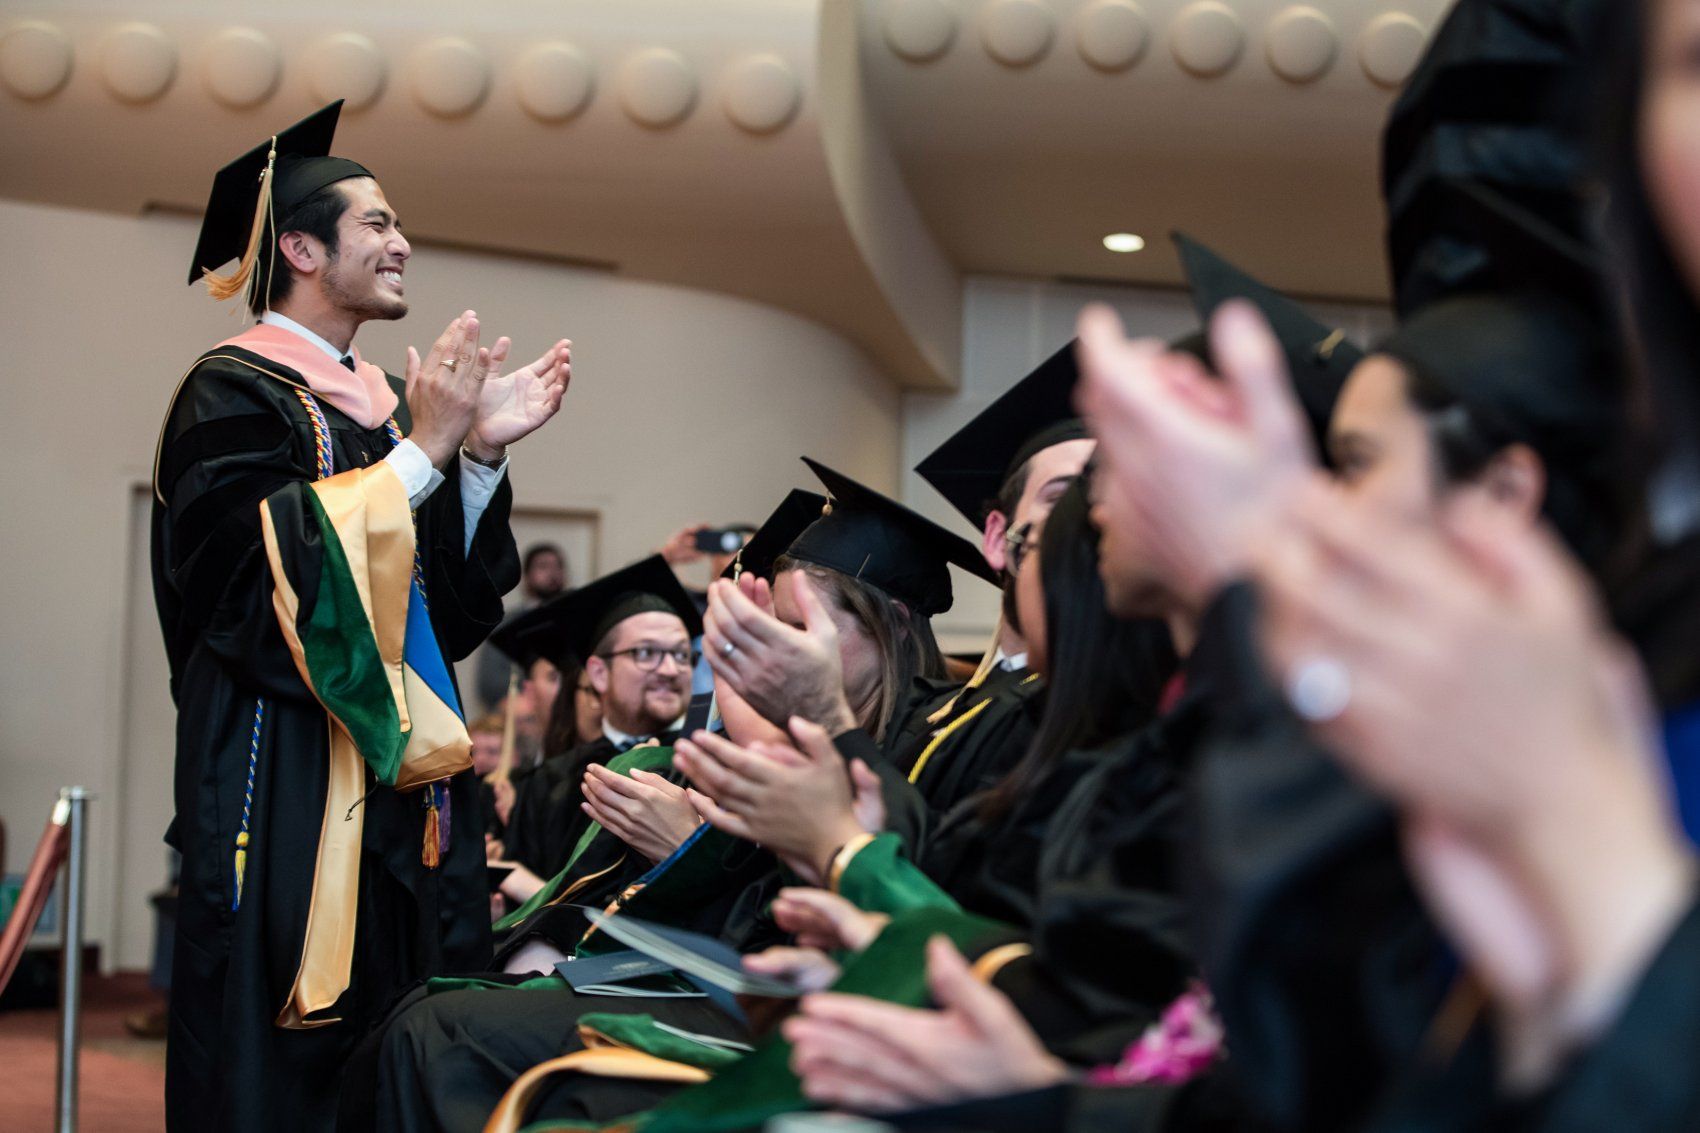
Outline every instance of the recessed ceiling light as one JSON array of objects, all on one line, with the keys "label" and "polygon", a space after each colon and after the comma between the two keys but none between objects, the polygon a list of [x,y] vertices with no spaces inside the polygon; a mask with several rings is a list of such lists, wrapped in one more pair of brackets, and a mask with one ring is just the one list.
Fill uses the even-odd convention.
[{"label": "recessed ceiling light", "polygon": [[1113,252],[1122,253],[1128,253],[1137,252],[1145,248],[1146,243],[1143,237],[1130,233],[1114,233],[1104,237],[1102,242],[1105,248]]}]

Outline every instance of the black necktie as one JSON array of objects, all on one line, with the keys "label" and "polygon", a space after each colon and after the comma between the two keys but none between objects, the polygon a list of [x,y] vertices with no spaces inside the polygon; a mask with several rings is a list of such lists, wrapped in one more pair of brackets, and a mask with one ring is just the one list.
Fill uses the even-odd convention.
[{"label": "black necktie", "polygon": [[352,372],[355,372],[355,365],[351,355],[344,355],[340,360],[342,365]]}]

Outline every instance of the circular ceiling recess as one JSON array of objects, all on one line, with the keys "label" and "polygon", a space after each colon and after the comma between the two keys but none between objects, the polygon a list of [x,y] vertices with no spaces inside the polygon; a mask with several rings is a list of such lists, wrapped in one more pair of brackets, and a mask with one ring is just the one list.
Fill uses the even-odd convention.
[{"label": "circular ceiling recess", "polygon": [[1266,36],[1266,54],[1271,68],[1282,78],[1294,83],[1308,83],[1320,78],[1333,66],[1338,50],[1338,37],[1334,25],[1323,13],[1309,6],[1287,8],[1270,23]]},{"label": "circular ceiling recess", "polygon": [[281,78],[282,58],[279,48],[269,37],[252,28],[230,28],[218,33],[208,43],[202,69],[202,79],[208,93],[218,102],[232,109],[246,109],[262,103],[274,93]]},{"label": "circular ceiling recess", "polygon": [[800,100],[799,84],[790,67],[776,55],[762,54],[747,57],[732,64],[727,73],[722,104],[724,111],[734,124],[747,131],[757,134],[771,133],[785,126],[796,113]]},{"label": "circular ceiling recess", "polygon": [[420,106],[437,117],[450,118],[465,116],[479,107],[488,93],[490,82],[490,65],[481,51],[466,40],[456,37],[442,37],[429,42],[415,52],[409,64],[412,94]]},{"label": "circular ceiling recess", "polygon": [[1097,0],[1081,10],[1077,20],[1077,45],[1082,58],[1094,69],[1114,73],[1130,68],[1143,57],[1149,42],[1149,24],[1143,12],[1132,0]]},{"label": "circular ceiling recess", "polygon": [[150,102],[162,96],[175,79],[177,56],[175,45],[160,28],[147,23],[127,23],[116,28],[103,38],[98,51],[102,81],[110,93],[122,101],[134,104]]},{"label": "circular ceiling recess", "polygon": [[1378,85],[1395,89],[1408,79],[1422,56],[1427,37],[1425,30],[1413,17],[1403,13],[1388,13],[1374,19],[1365,29],[1359,41],[1360,62],[1367,76]]},{"label": "circular ceiling recess", "polygon": [[948,50],[955,38],[957,27],[956,15],[943,0],[887,0],[883,10],[883,29],[887,44],[898,56],[913,62],[927,62],[938,58]]},{"label": "circular ceiling recess", "polygon": [[627,59],[620,69],[617,86],[621,104],[633,121],[652,128],[663,128],[674,125],[686,117],[694,107],[697,94],[696,76],[685,60],[675,50],[651,48],[639,52]]},{"label": "circular ceiling recess", "polygon": [[517,67],[517,96],[523,109],[539,121],[550,123],[564,122],[580,114],[589,103],[594,89],[594,68],[587,56],[577,47],[567,43],[553,42],[536,45],[522,54]]},{"label": "circular ceiling recess", "polygon": [[319,41],[311,49],[310,85],[317,99],[324,103],[340,98],[345,100],[345,111],[358,111],[371,106],[382,94],[387,80],[387,64],[375,43],[363,35],[349,32],[335,34]]},{"label": "circular ceiling recess", "polygon": [[1240,18],[1220,0],[1201,0],[1183,9],[1175,18],[1170,28],[1171,46],[1177,62],[1190,73],[1200,77],[1215,77],[1227,72],[1237,63],[1243,50],[1245,34]]},{"label": "circular ceiling recess", "polygon": [[980,17],[980,35],[985,50],[997,61],[1011,67],[1026,67],[1038,62],[1050,50],[1055,34],[1055,20],[1050,8],[1039,0],[994,0],[982,9]]},{"label": "circular ceiling recess", "polygon": [[17,97],[29,100],[45,99],[58,92],[68,82],[73,66],[73,48],[70,38],[55,25],[42,21],[29,20],[13,24],[0,34],[0,84]]}]

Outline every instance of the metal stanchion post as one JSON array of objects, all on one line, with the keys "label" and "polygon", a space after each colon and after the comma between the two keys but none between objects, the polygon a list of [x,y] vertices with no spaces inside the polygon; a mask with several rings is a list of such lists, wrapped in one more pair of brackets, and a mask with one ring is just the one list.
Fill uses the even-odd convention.
[{"label": "metal stanchion post", "polygon": [[56,1133],[74,1133],[77,1114],[82,952],[84,936],[83,920],[86,854],[86,807],[93,794],[81,787],[68,787],[61,790],[60,805],[67,808],[69,844],[61,895],[61,941],[62,945],[61,1008],[56,1120]]}]

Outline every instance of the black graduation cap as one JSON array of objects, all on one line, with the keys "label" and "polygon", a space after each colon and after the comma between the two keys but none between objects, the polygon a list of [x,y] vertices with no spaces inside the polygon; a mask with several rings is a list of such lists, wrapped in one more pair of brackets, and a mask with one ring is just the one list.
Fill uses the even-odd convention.
[{"label": "black graduation cap", "polygon": [[890,498],[805,456],[803,460],[821,481],[832,498],[818,518],[793,541],[786,553],[793,557],[870,583],[920,614],[929,616],[949,610],[953,597],[947,564],[952,563],[996,585],[999,580],[977,547]]},{"label": "black graduation cap", "polygon": [[[328,157],[343,103],[338,99],[255,147],[220,169],[214,179],[188,281],[191,285],[205,278],[216,298],[228,298],[247,289],[251,282],[261,281],[270,264],[259,260],[269,241],[278,237],[274,227],[316,191],[344,179],[372,175],[366,168],[346,158]],[[241,261],[236,271],[225,277],[211,274],[233,259]]]},{"label": "black graduation cap", "polygon": [[1439,297],[1410,314],[1376,351],[1395,358],[1496,424],[1504,435],[1523,439],[1550,461],[1608,449],[1616,441],[1624,390],[1613,316],[1602,283],[1604,266],[1598,250],[1554,226],[1548,217],[1484,185],[1462,182],[1445,187],[1455,228],[1482,257],[1478,288]]},{"label": "black graduation cap", "polygon": [[1446,231],[1428,240],[1426,255],[1429,268],[1428,282],[1434,285],[1422,302],[1407,310],[1408,314],[1450,294],[1531,289],[1559,295],[1584,308],[1599,307],[1606,295],[1604,255],[1598,244],[1554,222],[1548,214],[1482,182],[1456,181],[1436,185],[1433,199],[1446,218]]},{"label": "black graduation cap", "polygon": [[1443,295],[1493,286],[1477,274],[1484,262],[1452,212],[1444,188],[1458,181],[1483,181],[1574,237],[1587,238],[1593,209],[1586,191],[1602,69],[1596,60],[1603,17],[1615,6],[1612,0],[1459,0],[1448,13],[1391,111],[1382,139],[1382,185],[1388,213],[1387,241],[1397,310],[1404,315]]},{"label": "black graduation cap", "polygon": [[747,541],[722,574],[722,578],[735,579],[744,573],[771,579],[774,562],[786,552],[798,535],[820,517],[827,500],[820,494],[794,488]]},{"label": "black graduation cap", "polygon": [[510,620],[491,634],[489,643],[523,667],[541,658],[560,664],[585,660],[618,623],[637,614],[660,611],[679,615],[692,639],[702,634],[702,622],[696,606],[661,555],[654,555],[546,602]]},{"label": "black graduation cap", "polygon": [[988,507],[1008,478],[1037,452],[1052,445],[1090,436],[1073,407],[1073,396],[1079,377],[1073,340],[1045,360],[929,454],[914,469],[978,529],[984,523]]},{"label": "black graduation cap", "polygon": [[1187,235],[1176,231],[1171,235],[1177,247],[1201,323],[1207,329],[1218,306],[1232,298],[1251,301],[1267,319],[1284,350],[1293,385],[1319,446],[1326,433],[1333,407],[1347,376],[1365,354],[1340,331],[1319,321],[1296,302],[1259,281]]}]

